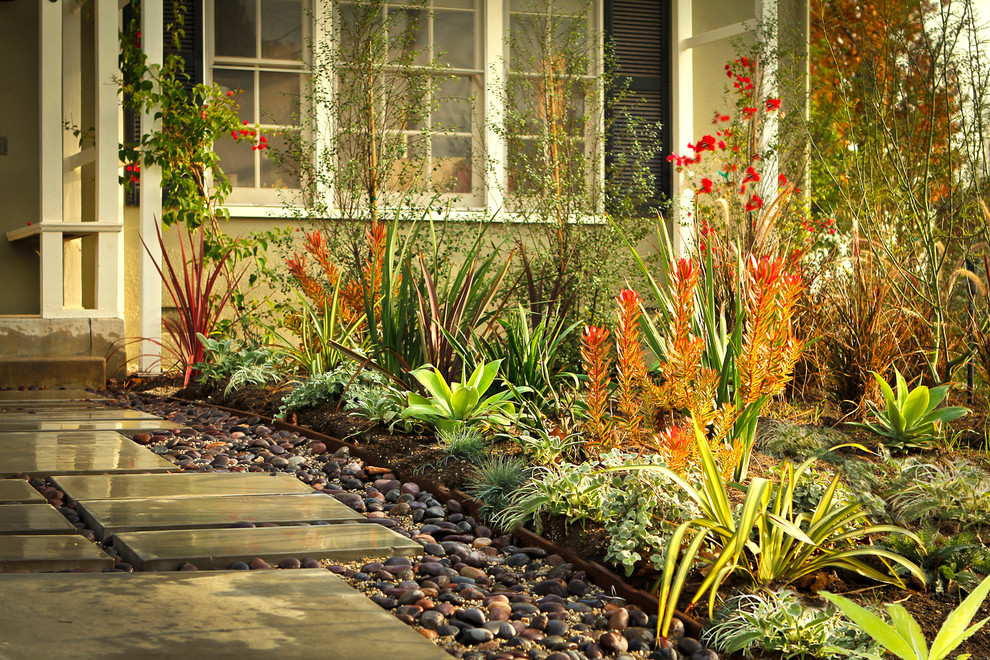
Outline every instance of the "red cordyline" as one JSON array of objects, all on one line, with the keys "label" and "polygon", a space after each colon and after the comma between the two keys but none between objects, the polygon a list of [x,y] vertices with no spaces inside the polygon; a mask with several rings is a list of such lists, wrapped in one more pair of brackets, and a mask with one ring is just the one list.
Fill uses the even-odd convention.
[{"label": "red cordyline", "polygon": [[629,440],[635,441],[640,435],[642,421],[640,399],[642,386],[648,380],[642,353],[642,348],[639,337],[639,325],[641,300],[638,293],[630,289],[623,289],[617,297],[617,333],[616,337],[619,408],[624,415],[623,426]]},{"label": "red cordyline", "polygon": [[589,437],[587,446],[597,448],[612,447],[611,426],[608,416],[608,403],[611,363],[609,333],[607,329],[595,326],[585,326],[581,339],[581,354],[584,370],[588,377],[586,402],[587,408],[586,430]]},{"label": "red cordyline", "polygon": [[[176,316],[164,316],[161,323],[173,341],[169,348],[177,359],[184,374],[183,386],[187,386],[192,376],[198,374],[193,365],[204,360],[204,348],[199,336],[210,337],[217,325],[226,306],[230,301],[244,271],[235,276],[224,276],[233,246],[216,258],[212,266],[208,265],[204,247],[205,231],[201,226],[196,237],[190,231],[188,249],[180,232],[179,241],[181,264],[175,264],[166,249],[160,228],[156,225],[157,238],[160,246],[161,266],[153,260],[177,312]],[[151,254],[146,244],[145,249]]]}]

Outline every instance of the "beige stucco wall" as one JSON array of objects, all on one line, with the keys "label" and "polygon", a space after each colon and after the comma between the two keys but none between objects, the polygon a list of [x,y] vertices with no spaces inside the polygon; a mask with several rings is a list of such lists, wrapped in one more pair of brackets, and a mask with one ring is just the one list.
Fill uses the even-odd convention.
[{"label": "beige stucco wall", "polygon": [[38,92],[38,0],[0,3],[0,95],[0,137],[7,138],[8,155],[0,155],[0,281],[5,283],[3,294],[0,298],[0,314],[38,314],[40,310],[39,289],[39,261],[36,253],[37,241],[11,245],[5,238],[5,232],[39,220]]}]

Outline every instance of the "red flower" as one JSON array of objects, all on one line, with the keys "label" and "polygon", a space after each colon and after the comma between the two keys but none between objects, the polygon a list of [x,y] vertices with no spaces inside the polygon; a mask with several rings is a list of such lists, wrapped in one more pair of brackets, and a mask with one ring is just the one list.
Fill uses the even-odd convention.
[{"label": "red flower", "polygon": [[768,112],[771,111],[779,110],[781,106],[781,99],[775,98],[767,98],[766,103],[766,108]]},{"label": "red flower", "polygon": [[778,177],[778,185],[779,187],[783,187],[787,185],[787,179],[785,175],[783,174],[779,174]]},{"label": "red flower", "polygon": [[230,133],[232,138],[236,139],[238,137],[237,132],[236,130],[231,130]]},{"label": "red flower", "polygon": [[716,142],[714,137],[710,135],[703,136],[694,147],[695,153],[700,153],[704,151],[714,151]]},{"label": "red flower", "polygon": [[696,191],[696,196],[704,193],[711,193],[713,189],[713,182],[708,178],[706,177],[702,179],[702,187]]},{"label": "red flower", "polygon": [[760,181],[760,173],[755,170],[751,165],[747,170],[746,176],[742,179],[741,185],[740,194],[744,194],[746,185],[750,183],[755,183]]},{"label": "red flower", "polygon": [[764,202],[760,196],[756,194],[753,194],[750,199],[745,206],[745,211],[749,212],[757,210],[763,207]]},{"label": "red flower", "polygon": [[749,119],[755,116],[757,109],[753,107],[744,107],[742,113],[744,119]]},{"label": "red flower", "polygon": [[226,94],[227,94],[228,97],[232,97],[233,96],[233,92],[232,90],[228,90]]}]

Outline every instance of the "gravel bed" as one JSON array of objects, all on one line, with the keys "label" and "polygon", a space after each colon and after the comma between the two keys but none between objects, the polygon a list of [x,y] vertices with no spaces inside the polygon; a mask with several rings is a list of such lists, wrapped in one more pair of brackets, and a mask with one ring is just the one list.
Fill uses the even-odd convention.
[{"label": "gravel bed", "polygon": [[[473,659],[592,660],[596,658],[634,659],[717,660],[720,656],[684,634],[683,626],[675,619],[666,648],[658,650],[655,635],[657,617],[608,594],[563,559],[540,548],[518,547],[512,537],[498,534],[466,513],[455,499],[444,504],[412,482],[403,483],[386,469],[364,464],[343,448],[332,453],[326,445],[289,431],[268,429],[258,417],[239,417],[212,408],[179,404],[158,398],[120,392],[108,405],[152,413],[193,428],[175,432],[134,435],[134,440],[187,471],[289,473],[380,524],[421,543],[424,554],[414,557],[382,557],[349,564],[335,564],[310,558],[285,559],[276,566],[281,569],[326,567],[455,657]],[[94,537],[62,494],[48,482],[31,481],[88,539]],[[230,569],[252,570],[276,568],[259,558],[248,563],[235,562]],[[134,570],[109,548],[117,563],[114,571]],[[180,570],[197,570],[188,564]]]}]

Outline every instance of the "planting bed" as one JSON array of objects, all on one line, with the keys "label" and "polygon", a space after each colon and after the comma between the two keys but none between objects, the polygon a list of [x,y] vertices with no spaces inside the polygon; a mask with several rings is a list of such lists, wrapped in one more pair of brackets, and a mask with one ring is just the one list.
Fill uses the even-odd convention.
[{"label": "planting bed", "polygon": [[[335,494],[341,500],[409,534],[424,544],[425,556],[410,561],[399,558],[359,565],[329,567],[405,621],[418,626],[426,637],[435,638],[449,650],[472,657],[546,657],[597,657],[599,650],[609,658],[625,646],[632,657],[646,657],[646,643],[656,626],[650,602],[606,598],[588,575],[569,560],[576,556],[601,562],[606,541],[599,525],[568,525],[558,517],[545,518],[544,535],[563,546],[556,554],[527,541],[501,536],[469,515],[477,513],[472,504],[447,499],[470,484],[471,465],[444,459],[433,438],[391,432],[328,406],[298,411],[291,420],[333,437],[345,437],[354,450],[328,450],[314,464],[325,465],[335,480],[312,476],[310,459],[291,467],[266,456],[264,468],[228,464],[224,469],[296,469],[296,474],[319,489],[349,491]],[[959,597],[882,587],[845,573],[839,576],[822,574],[799,584],[804,592],[824,587],[865,603],[900,602],[916,617],[929,640],[933,639],[947,614],[959,603]],[[217,401],[265,414],[275,413],[281,398],[277,391],[247,389]],[[990,631],[980,630],[958,649],[979,656],[990,652]],[[215,462],[226,462],[217,454],[190,460],[187,451],[185,469],[216,469]],[[752,472],[761,474],[771,471],[780,460],[755,452]],[[877,446],[870,433],[844,428],[844,439]],[[650,590],[656,573],[639,571],[628,583]],[[146,409],[168,412],[177,406],[159,400]],[[179,394],[209,398],[209,392],[190,389]],[[525,620],[532,626],[510,631],[511,621]],[[300,443],[301,455],[310,458],[312,442]],[[975,620],[990,616],[990,607],[984,602]],[[130,398],[125,405],[146,406],[147,399]],[[383,475],[376,465],[390,465],[396,472]],[[956,453],[977,459],[978,455],[961,447]],[[692,642],[685,642],[686,658],[694,656]],[[494,451],[518,451],[513,444],[505,444]],[[245,423],[252,433],[259,420],[248,418]],[[503,590],[508,603],[491,594]],[[194,426],[198,423],[186,413],[179,413]],[[623,624],[626,615],[641,625]],[[507,612],[510,626],[503,625],[503,612]],[[369,462],[354,461],[358,454]]]}]

